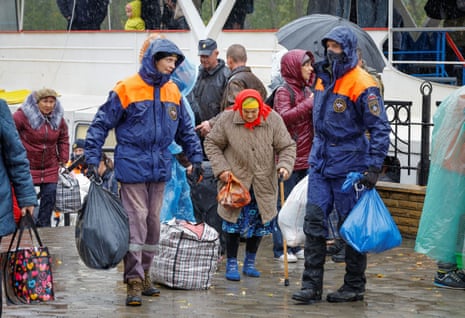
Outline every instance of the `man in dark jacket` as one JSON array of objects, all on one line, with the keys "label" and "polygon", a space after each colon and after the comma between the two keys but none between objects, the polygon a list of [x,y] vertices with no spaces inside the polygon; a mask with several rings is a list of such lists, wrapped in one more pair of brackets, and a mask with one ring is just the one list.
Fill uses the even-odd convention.
[{"label": "man in dark jacket", "polygon": [[57,4],[61,13],[64,16],[68,23],[67,30],[100,30],[101,24],[104,20],[107,14],[107,8],[110,0],[57,0]]},{"label": "man in dark jacket", "polygon": [[115,129],[117,143],[115,148],[114,165],[116,179],[120,182],[120,195],[123,206],[128,214],[130,235],[129,250],[124,259],[124,280],[127,284],[126,306],[140,306],[142,302],[141,296],[158,296],[160,291],[151,285],[150,269],[160,234],[160,212],[163,200],[165,184],[171,177],[172,156],[169,147],[173,141],[182,147],[184,153],[192,164],[191,178],[196,181],[201,178],[201,163],[203,155],[199,140],[196,134],[188,111],[182,102],[182,96],[176,84],[170,80],[171,73],[184,61],[184,55],[174,43],[166,39],[158,39],[151,42],[142,60],[140,69],[138,73],[118,83],[110,93],[108,99],[98,110],[88,130],[86,138],[86,159],[88,166],[88,178],[98,178],[97,168],[102,157],[102,147],[110,130]]},{"label": "man in dark jacket", "polygon": [[160,29],[161,19],[161,9],[159,0],[141,0],[142,7],[141,8],[141,16],[145,23],[146,30],[156,30]]},{"label": "man in dark jacket", "polygon": [[[267,96],[267,90],[261,81],[252,71],[250,67],[246,66],[247,60],[247,55],[245,47],[239,44],[232,44],[227,50],[226,57],[227,61],[226,62],[231,72],[228,78],[227,85],[222,98],[221,107],[221,111],[235,104],[235,99],[238,93],[245,89],[254,89],[259,92],[263,100],[265,100]],[[216,121],[218,116],[208,120],[210,127],[212,127]]]},{"label": "man in dark jacket", "polygon": [[228,81],[228,76],[230,75],[230,71],[223,60],[218,58],[219,52],[217,48],[217,44],[215,40],[209,38],[204,40],[199,41],[198,54],[200,58],[199,74],[195,85],[193,91],[189,96],[189,100],[196,117],[196,128],[203,137],[208,133],[208,120],[221,112],[221,103],[223,94]]},{"label": "man in dark jacket", "polygon": [[[315,65],[317,77],[313,113],[314,138],[309,160],[308,196],[304,226],[304,232],[306,236],[305,247],[305,266],[302,278],[301,290],[293,294],[292,298],[300,302],[311,303],[321,300],[322,295],[324,266],[326,254],[326,239],[328,232],[328,216],[334,207],[342,221],[347,217],[357,200],[357,194],[353,187],[347,192],[342,192],[341,188],[349,172],[357,172],[365,174],[359,182],[367,188],[374,188],[389,147],[390,128],[380,91],[371,75],[358,66],[357,49],[357,38],[349,27],[338,26],[331,30],[322,40],[325,51],[325,60]],[[365,272],[367,264],[367,256],[358,252],[347,243],[345,253],[346,271],[342,287],[326,296],[329,302],[363,301],[366,281]],[[370,133],[370,139],[365,135],[366,131]]]}]

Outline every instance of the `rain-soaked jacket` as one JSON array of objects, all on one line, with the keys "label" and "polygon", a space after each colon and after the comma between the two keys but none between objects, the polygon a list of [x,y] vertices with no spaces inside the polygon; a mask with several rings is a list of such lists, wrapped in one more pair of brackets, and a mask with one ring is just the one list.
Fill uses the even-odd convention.
[{"label": "rain-soaked jacket", "polygon": [[0,186],[0,238],[14,232],[16,227],[13,215],[12,186],[13,186],[19,207],[33,206],[37,204],[37,196],[33,186],[27,155],[25,149],[22,144],[14,123],[11,113],[5,101],[0,99],[0,151],[2,154],[0,158]]},{"label": "rain-soaked jacket", "polygon": [[[297,147],[296,160],[294,168],[295,171],[304,170],[308,169],[308,158],[313,140],[313,124],[312,120],[313,98],[313,94],[309,87],[315,82],[315,73],[312,73],[309,81],[307,82],[303,79],[301,67],[304,56],[308,55],[313,66],[314,58],[311,52],[298,49],[287,52],[281,59],[281,74],[288,88],[281,86],[277,90],[275,95],[274,108],[282,117],[291,136],[296,141]],[[293,91],[292,96],[288,89]]]},{"label": "rain-soaked jacket", "polygon": [[125,183],[160,182],[168,181],[171,176],[172,155],[168,147],[173,140],[183,148],[184,152],[192,163],[201,162],[203,158],[200,142],[196,134],[188,111],[183,105],[180,92],[176,84],[170,80],[170,75],[158,72],[154,64],[154,58],[157,52],[175,53],[179,57],[176,63],[177,68],[185,58],[176,45],[166,39],[159,39],[152,42],[143,57],[140,69],[138,73],[118,83],[110,93],[106,102],[101,106],[88,130],[86,140],[86,162],[91,165],[98,165],[101,157],[101,150],[109,130],[114,127],[117,141],[114,157],[115,161],[115,174],[118,181]]},{"label": "rain-soaked jacket", "polygon": [[[315,96],[313,112],[313,119],[315,134],[309,161],[312,168],[327,178],[344,177],[351,171],[362,172],[371,166],[381,168],[389,146],[390,127],[388,122],[380,92],[373,78],[357,64],[358,60],[356,54],[357,40],[354,34],[344,27],[336,27],[327,34],[322,41],[324,47],[327,40],[333,40],[341,44],[344,54],[342,62],[335,62],[329,65],[327,58],[315,66],[318,78],[315,88]],[[367,130],[370,135],[369,140],[366,135]],[[325,57],[328,52],[325,48]],[[332,70],[328,71],[329,66]]]}]

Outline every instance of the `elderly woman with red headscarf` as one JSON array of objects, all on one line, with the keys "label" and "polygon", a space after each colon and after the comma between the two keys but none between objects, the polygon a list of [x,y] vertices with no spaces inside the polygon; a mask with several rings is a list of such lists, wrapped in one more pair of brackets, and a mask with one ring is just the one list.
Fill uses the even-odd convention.
[{"label": "elderly woman with red headscarf", "polygon": [[204,144],[206,153],[210,161],[214,174],[218,179],[218,190],[225,185],[231,173],[248,189],[251,195],[251,202],[243,208],[228,208],[218,204],[218,214],[223,218],[223,230],[226,236],[226,252],[227,256],[226,279],[236,281],[240,281],[240,274],[238,269],[237,254],[241,235],[246,238],[246,252],[242,273],[251,277],[259,277],[260,273],[255,266],[256,254],[262,237],[272,232],[272,220],[277,214],[276,204],[278,196],[278,175],[282,176],[284,180],[288,179],[293,170],[296,153],[296,143],[291,137],[280,115],[264,103],[259,92],[252,89],[245,89],[236,96],[234,105],[221,114],[216,124],[206,138]]}]

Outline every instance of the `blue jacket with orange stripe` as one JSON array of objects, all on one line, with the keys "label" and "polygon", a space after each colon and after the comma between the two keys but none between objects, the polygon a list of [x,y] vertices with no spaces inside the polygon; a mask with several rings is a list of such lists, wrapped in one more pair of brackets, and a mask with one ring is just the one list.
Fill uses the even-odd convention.
[{"label": "blue jacket with orange stripe", "polygon": [[[324,47],[327,40],[332,40],[340,44],[344,52],[341,59],[329,63],[327,58],[315,66],[318,78],[316,83],[313,116],[315,134],[309,160],[310,166],[326,177],[332,178],[345,177],[350,172],[363,172],[370,166],[381,168],[389,147],[390,126],[386,115],[383,101],[376,83],[369,74],[357,65],[358,59],[356,54],[357,40],[354,34],[343,27],[336,27],[326,35],[322,41]],[[368,130],[370,137],[365,136]]]},{"label": "blue jacket with orange stripe", "polygon": [[98,110],[88,130],[86,140],[86,163],[98,166],[101,156],[101,150],[109,130],[114,128],[117,142],[114,155],[115,165],[115,175],[118,181],[125,183],[160,182],[169,180],[171,176],[172,155],[168,148],[173,140],[182,147],[184,152],[192,163],[201,162],[203,158],[202,150],[199,139],[196,134],[189,113],[182,103],[181,94],[176,84],[169,80],[170,75],[158,72],[154,64],[154,56],[160,52],[173,53],[178,55],[177,68],[185,57],[173,42],[165,39],[158,39],[151,44],[144,55],[141,67],[138,73],[118,83],[115,88],[111,91],[107,100]]}]

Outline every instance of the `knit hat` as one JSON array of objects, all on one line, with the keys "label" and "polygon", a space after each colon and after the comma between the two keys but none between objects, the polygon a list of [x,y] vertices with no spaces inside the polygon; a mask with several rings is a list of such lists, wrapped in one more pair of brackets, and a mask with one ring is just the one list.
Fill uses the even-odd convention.
[{"label": "knit hat", "polygon": [[72,149],[75,150],[76,148],[80,148],[84,149],[85,147],[85,140],[83,139],[76,139],[72,146]]},{"label": "knit hat", "polygon": [[58,94],[55,90],[48,88],[44,88],[37,90],[34,94],[34,96],[38,102],[39,101],[47,97],[53,97],[56,99],[57,96],[58,98]]}]

